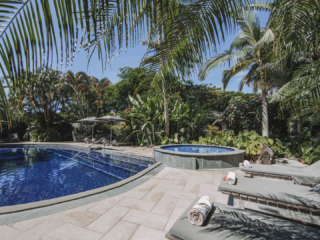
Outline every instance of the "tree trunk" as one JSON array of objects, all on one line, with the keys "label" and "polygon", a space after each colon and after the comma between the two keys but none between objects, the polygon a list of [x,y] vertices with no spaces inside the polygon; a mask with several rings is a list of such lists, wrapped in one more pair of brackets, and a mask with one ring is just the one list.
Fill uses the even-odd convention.
[{"label": "tree trunk", "polygon": [[269,136],[268,119],[268,112],[267,99],[266,94],[267,96],[267,92],[265,88],[264,87],[261,91],[262,95],[262,136],[270,137]]},{"label": "tree trunk", "polygon": [[164,107],[165,123],[165,134],[168,138],[169,136],[169,114],[168,105],[166,97],[166,88],[164,76],[162,76],[162,87],[164,102]]}]

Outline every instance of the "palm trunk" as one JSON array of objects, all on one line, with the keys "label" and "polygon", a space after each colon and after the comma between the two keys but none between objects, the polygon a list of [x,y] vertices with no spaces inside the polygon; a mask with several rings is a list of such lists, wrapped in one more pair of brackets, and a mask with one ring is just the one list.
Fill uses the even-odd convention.
[{"label": "palm trunk", "polygon": [[263,72],[261,68],[262,68],[263,64],[261,58],[261,54],[259,50],[258,52],[258,56],[260,60],[259,62],[260,70],[260,80],[262,85],[261,86],[262,104],[262,136],[265,137],[269,137],[268,116],[268,112],[267,99],[267,89],[266,80]]},{"label": "palm trunk", "polygon": [[168,138],[169,136],[169,114],[168,105],[166,97],[166,87],[165,83],[164,76],[162,76],[162,87],[164,102],[164,107],[165,123],[165,134]]},{"label": "palm trunk", "polygon": [[267,96],[267,92],[265,88],[264,87],[261,91],[262,95],[262,136],[264,136],[269,137],[268,120],[268,114],[267,99],[266,94]]}]

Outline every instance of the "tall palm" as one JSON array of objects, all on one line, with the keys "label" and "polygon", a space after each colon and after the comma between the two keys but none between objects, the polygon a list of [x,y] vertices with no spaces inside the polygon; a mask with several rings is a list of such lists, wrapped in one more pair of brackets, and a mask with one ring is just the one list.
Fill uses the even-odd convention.
[{"label": "tall palm", "polygon": [[90,80],[86,73],[82,72],[77,72],[75,75],[72,71],[68,71],[61,79],[61,83],[62,83],[64,88],[67,88],[71,90],[73,94],[72,93],[72,97],[76,102],[80,109],[80,116],[81,118],[85,118],[87,116],[85,112],[84,105],[85,107],[85,101],[87,100],[87,96],[90,90]]},{"label": "tall palm", "polygon": [[106,97],[106,87],[112,85],[111,81],[107,78],[103,78],[99,80],[95,78],[93,80],[92,78],[91,87],[92,85],[91,92],[93,93],[95,101],[97,107],[96,116],[98,117],[99,110],[101,106],[105,103]]},{"label": "tall palm", "polygon": [[320,79],[319,75],[320,69],[320,44],[319,40],[320,36],[319,26],[320,18],[320,2],[316,0],[291,0],[275,1],[275,2],[270,9],[270,20],[271,24],[277,20],[282,23],[279,27],[279,36],[277,36],[278,41],[277,46],[277,66],[281,67],[284,63],[289,62],[299,63],[300,67],[296,68],[292,75],[292,80],[279,89],[271,98],[271,102],[279,101],[281,109],[289,109],[299,118],[303,118],[308,115],[308,119],[318,118],[309,115],[311,114],[316,115],[320,112]]},{"label": "tall palm", "polygon": [[272,46],[269,45],[274,39],[274,32],[269,28],[261,28],[259,20],[254,11],[243,11],[243,17],[238,22],[241,28],[240,32],[235,37],[231,44],[230,49],[208,60],[201,68],[198,75],[200,80],[204,80],[208,74],[210,70],[214,69],[214,68],[234,61],[234,65],[229,70],[225,70],[222,75],[222,81],[224,89],[226,88],[231,78],[242,71],[249,69],[248,75],[244,76],[240,84],[240,91],[245,84],[254,86],[254,90],[260,89],[262,97],[262,106],[263,110],[262,115],[262,135],[267,137],[269,133],[268,128],[268,117],[267,96],[267,92],[272,85],[274,79],[269,79],[267,73],[269,68],[269,64],[272,59]]}]

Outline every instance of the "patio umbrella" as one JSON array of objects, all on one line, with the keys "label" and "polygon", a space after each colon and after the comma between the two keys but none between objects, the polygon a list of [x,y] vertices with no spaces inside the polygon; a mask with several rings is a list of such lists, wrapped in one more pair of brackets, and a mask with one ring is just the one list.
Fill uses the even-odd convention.
[{"label": "patio umbrella", "polygon": [[[76,121],[78,122],[101,122],[95,117],[87,117],[89,118],[86,118],[82,119]],[[92,140],[93,138],[94,124],[92,127]]]},{"label": "patio umbrella", "polygon": [[111,122],[111,127],[110,140],[110,144],[112,140],[112,123],[115,122],[121,122],[128,121],[124,119],[119,116],[102,116],[104,117],[100,117],[96,119],[100,122]]}]

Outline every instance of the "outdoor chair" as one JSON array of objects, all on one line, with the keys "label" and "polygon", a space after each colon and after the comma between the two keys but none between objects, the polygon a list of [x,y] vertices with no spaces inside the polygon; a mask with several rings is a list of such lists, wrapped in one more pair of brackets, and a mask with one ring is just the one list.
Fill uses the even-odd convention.
[{"label": "outdoor chair", "polygon": [[20,140],[17,133],[12,133],[14,134],[8,134],[9,143],[10,142],[20,142]]},{"label": "outdoor chair", "polygon": [[120,136],[123,137],[119,140],[115,139],[115,140],[111,142],[111,145],[115,146],[128,145],[133,145],[133,142],[131,141],[132,137],[132,135],[128,135],[130,136],[124,137]]},{"label": "outdoor chair", "polygon": [[269,165],[252,164],[252,168],[246,168],[240,164],[240,169],[246,173],[251,175],[251,177],[258,176],[283,179],[288,180],[292,180],[296,183],[301,185],[310,186],[314,186],[320,183],[320,161],[319,161],[307,167],[293,167],[274,165],[269,166]]},{"label": "outdoor chair", "polygon": [[191,225],[188,219],[188,212],[195,204],[200,199],[198,198],[188,207],[176,221],[166,235],[166,238],[172,240],[198,240],[227,239],[235,240],[238,239],[301,239],[318,239],[320,234],[320,230],[316,228],[310,227],[294,222],[242,209],[237,208],[216,202],[213,203],[213,208],[206,220],[203,226]]},{"label": "outdoor chair", "polygon": [[286,182],[281,182],[258,179],[254,180],[246,177],[237,177],[236,185],[229,185],[222,179],[219,186],[219,191],[230,196],[233,202],[233,206],[252,210],[279,216],[301,222],[314,224],[320,226],[320,184],[312,188],[300,185],[296,185]]}]

